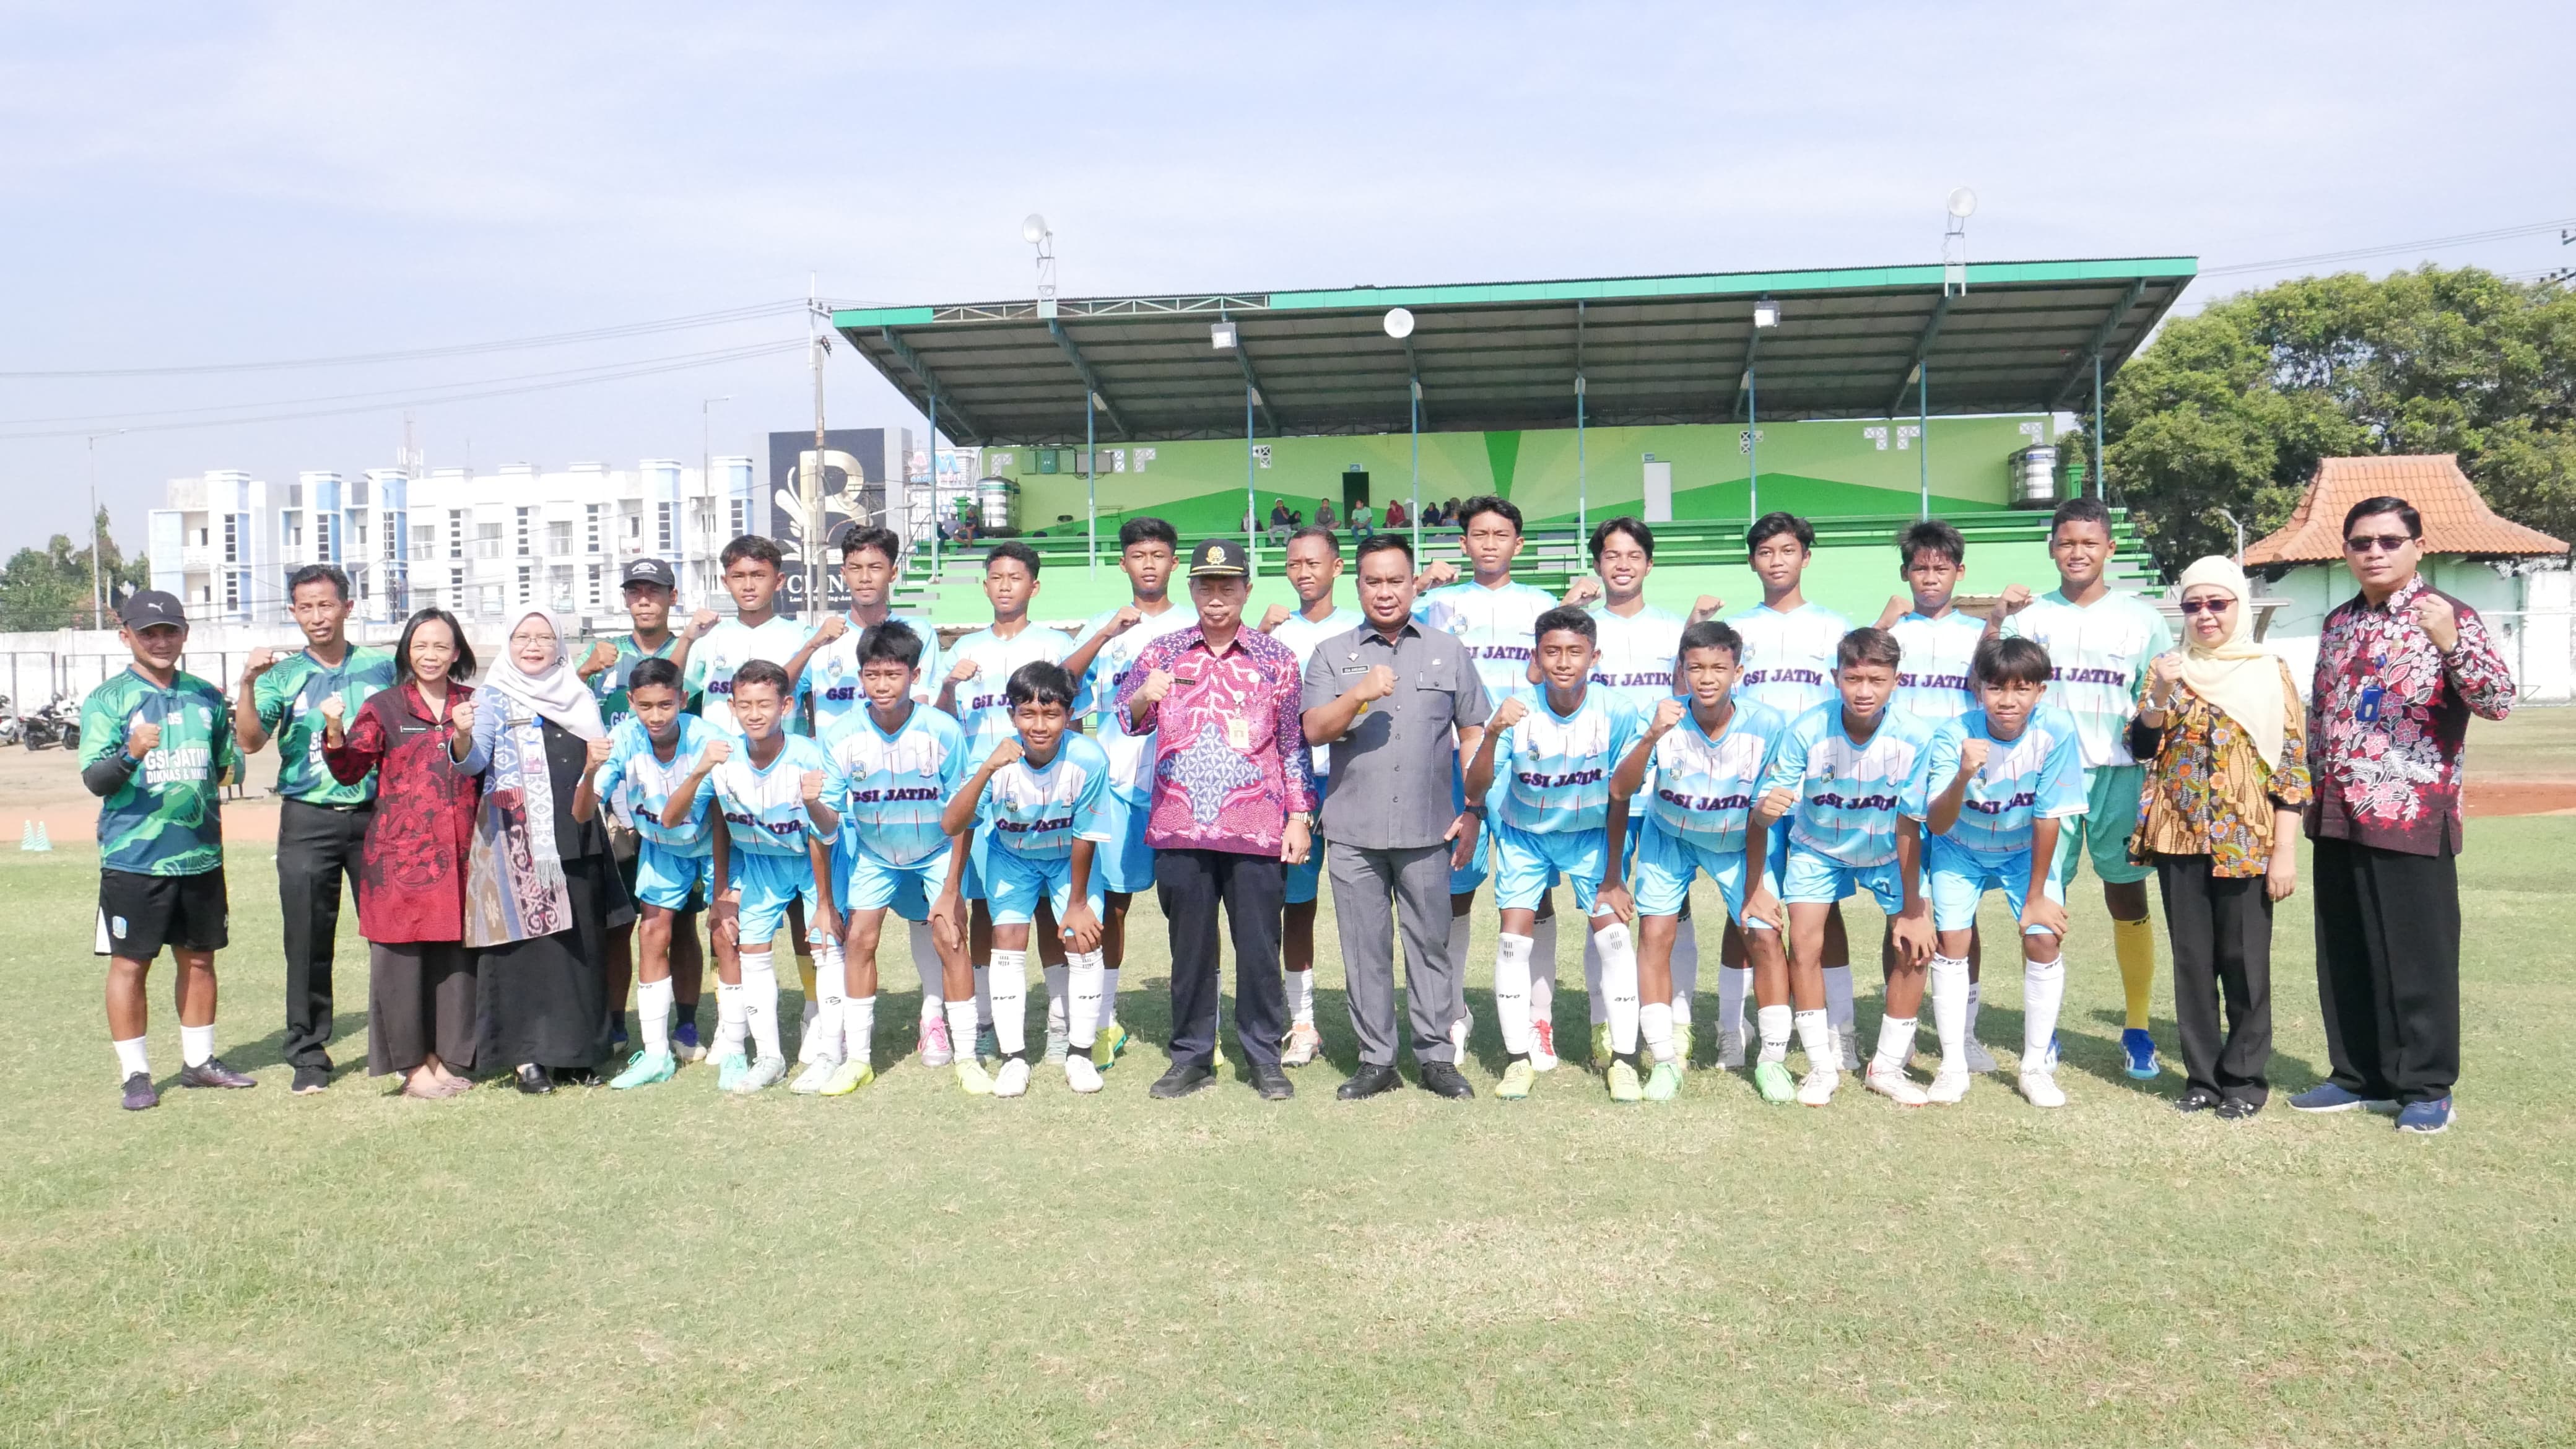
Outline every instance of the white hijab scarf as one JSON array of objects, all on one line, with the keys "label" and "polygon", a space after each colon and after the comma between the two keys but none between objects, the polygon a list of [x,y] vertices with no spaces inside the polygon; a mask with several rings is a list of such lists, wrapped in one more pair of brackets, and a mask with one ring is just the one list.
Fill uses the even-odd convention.
[{"label": "white hijab scarf", "polygon": [[515,657],[509,636],[504,637],[496,665],[484,683],[484,689],[498,692],[518,707],[511,714],[532,713],[552,722],[567,732],[585,741],[603,738],[606,730],[595,699],[570,662],[561,625],[549,611],[533,608],[522,611],[511,625],[511,636],[530,618],[543,620],[556,639],[556,655],[549,667],[532,675],[522,669]]},{"label": "white hijab scarf", "polygon": [[2187,598],[2192,588],[2205,585],[2224,590],[2236,599],[2235,623],[2227,638],[2214,647],[2198,643],[2187,617],[2183,631],[2182,675],[2192,690],[2240,725],[2269,769],[2279,769],[2288,703],[2277,657],[2254,642],[2252,591],[2246,575],[2232,559],[2216,555],[2199,558],[2184,571],[2177,586],[2177,598]]}]

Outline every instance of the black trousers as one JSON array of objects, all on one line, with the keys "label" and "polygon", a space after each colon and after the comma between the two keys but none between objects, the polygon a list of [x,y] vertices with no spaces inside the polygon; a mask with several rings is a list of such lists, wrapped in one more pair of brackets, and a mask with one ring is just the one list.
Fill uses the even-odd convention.
[{"label": "black trousers", "polygon": [[2176,1009],[2188,1087],[2261,1105],[2268,1099],[2267,1071],[2272,1042],[2269,966],[2273,911],[2264,877],[2223,878],[2213,875],[2209,855],[2158,855],[2155,859],[2172,953]]},{"label": "black trousers", "polygon": [[2408,1103],[2437,1100],[2451,1093],[2459,1068],[2458,948],[2461,929],[2455,855],[2418,856],[2331,839],[2318,839],[2314,853],[2318,985],[2334,1083],[2366,1097]]},{"label": "black trousers", "polygon": [[284,1057],[291,1066],[330,1068],[327,1046],[332,1036],[334,947],[344,884],[353,885],[374,807],[338,811],[290,799],[281,803],[276,854],[286,963]]},{"label": "black trousers", "polygon": [[1287,1014],[1279,946],[1284,905],[1284,867],[1277,857],[1204,849],[1155,851],[1156,895],[1169,927],[1173,1032],[1171,1052],[1174,1063],[1211,1063],[1218,1024],[1222,969],[1217,912],[1221,902],[1234,945],[1236,961],[1236,1026],[1240,1048],[1250,1062],[1276,1067]]}]

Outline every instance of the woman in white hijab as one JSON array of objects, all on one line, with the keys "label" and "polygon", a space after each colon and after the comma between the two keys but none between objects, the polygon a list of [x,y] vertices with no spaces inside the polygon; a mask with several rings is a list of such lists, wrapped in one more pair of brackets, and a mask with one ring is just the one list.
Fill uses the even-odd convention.
[{"label": "woman in white hijab", "polygon": [[480,952],[481,1061],[513,1065],[520,1091],[544,1095],[560,1083],[595,1085],[610,1048],[602,972],[606,930],[633,917],[602,823],[576,819],[571,806],[581,776],[604,761],[610,747],[598,708],[568,659],[560,627],[550,613],[530,608],[516,620],[496,666],[473,702],[471,746],[458,756],[461,769],[486,776],[469,856],[464,944]]},{"label": "woman in white hijab", "polygon": [[2273,905],[2296,887],[2298,823],[2311,792],[2304,737],[2304,701],[2286,663],[2253,641],[2252,590],[2242,569],[2230,559],[2212,555],[2190,565],[2179,582],[2183,646],[2153,661],[2146,702],[2131,729],[2131,752],[2150,765],[2131,857],[2157,867],[2174,963],[2175,994],[2187,1083],[2176,1109],[2240,1121],[2256,1115],[2267,1100],[2271,1035],[2269,955]]}]

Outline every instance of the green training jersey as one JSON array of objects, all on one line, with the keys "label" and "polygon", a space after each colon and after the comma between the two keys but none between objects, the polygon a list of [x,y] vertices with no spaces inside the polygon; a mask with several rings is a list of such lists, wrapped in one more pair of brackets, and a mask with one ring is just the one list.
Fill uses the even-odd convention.
[{"label": "green training jersey", "polygon": [[[669,658],[680,642],[675,632],[657,650],[643,651],[631,633],[613,640],[617,653],[616,662],[592,677],[591,687],[600,704],[604,724],[611,730],[632,712],[628,697],[628,683],[635,665],[648,658]],[[698,697],[689,691],[685,672],[681,684],[683,711],[689,710]]]},{"label": "green training jersey", "polygon": [[282,756],[277,791],[284,798],[325,806],[355,805],[373,799],[376,785],[372,774],[355,785],[343,785],[333,777],[324,759],[322,702],[337,693],[345,705],[344,721],[354,721],[362,704],[374,693],[393,686],[395,665],[390,651],[350,644],[336,670],[324,665],[307,650],[281,659],[254,683],[254,699],[260,723],[272,736]]},{"label": "green training jersey", "polygon": [[225,698],[210,682],[182,672],[166,690],[131,668],[103,683],[85,699],[82,711],[81,762],[84,769],[125,750],[130,726],[137,719],[160,725],[160,742],[144,756],[121,787],[102,801],[97,831],[102,869],[156,876],[188,876],[216,870],[223,864],[218,791],[224,780],[239,776],[242,761]]}]

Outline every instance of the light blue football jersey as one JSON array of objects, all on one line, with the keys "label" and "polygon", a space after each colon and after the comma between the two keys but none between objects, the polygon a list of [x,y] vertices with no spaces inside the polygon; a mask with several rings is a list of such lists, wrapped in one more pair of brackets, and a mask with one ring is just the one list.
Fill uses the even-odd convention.
[{"label": "light blue football jersey", "polygon": [[817,769],[824,774],[822,798],[829,805],[845,792],[834,765],[819,743],[806,736],[788,736],[778,756],[763,770],[752,763],[749,741],[736,741],[729,759],[712,772],[709,783],[715,788],[717,807],[725,821],[732,850],[757,855],[805,857],[808,837],[832,839],[815,828],[802,798],[801,774]]},{"label": "light blue football jersey", "polygon": [[1769,707],[1738,700],[1720,735],[1709,737],[1691,713],[1657,742],[1649,765],[1649,813],[1661,830],[1702,850],[1722,854],[1744,850],[1750,809],[1758,799],[1790,721]]},{"label": "light blue football jersey", "polygon": [[[810,697],[816,738],[824,738],[849,714],[866,709],[866,700],[860,688],[858,649],[866,628],[853,621],[840,637],[827,642],[809,658],[801,688]],[[902,622],[920,636],[924,647],[911,697],[926,703],[935,698],[941,676],[937,626],[920,616],[890,615],[886,622]]]},{"label": "light blue football jersey", "polygon": [[1844,865],[1864,868],[1895,860],[1899,815],[1922,818],[1932,725],[1885,711],[1867,743],[1853,742],[1842,722],[1843,707],[1838,699],[1810,710],[1791,725],[1777,750],[1766,788],[1787,787],[1797,792],[1790,841]]},{"label": "light blue football jersey", "polygon": [[1851,626],[1843,616],[1818,604],[1807,603],[1785,613],[1761,604],[1726,618],[1744,641],[1743,673],[1733,692],[1737,700],[1765,704],[1793,722],[1818,705],[1839,698],[1834,681],[1838,646]]},{"label": "light blue football jersey", "polygon": [[961,725],[948,714],[915,702],[902,726],[890,734],[878,725],[872,712],[864,707],[843,715],[821,742],[844,788],[836,803],[842,815],[842,840],[893,865],[911,865],[951,847],[941,823],[944,808],[972,771]]},{"label": "light blue football jersey", "polygon": [[[1122,634],[1106,641],[1095,655],[1090,670],[1080,682],[1079,710],[1089,716],[1091,735],[1110,758],[1110,790],[1123,801],[1140,803],[1150,798],[1154,733],[1131,734],[1123,713],[1114,707],[1117,690],[1131,671],[1138,656],[1148,644],[1167,635],[1197,627],[1196,610],[1177,601],[1162,614],[1146,617]],[[1108,610],[1088,620],[1076,642],[1077,646],[1109,623],[1117,611]]]},{"label": "light blue football jersey", "polygon": [[1684,620],[1669,611],[1645,605],[1633,616],[1619,616],[1601,604],[1586,609],[1596,625],[1598,652],[1590,679],[1595,688],[1605,688],[1639,708],[1649,720],[1660,701],[1674,696],[1673,677]]},{"label": "light blue football jersey", "polygon": [[979,672],[957,686],[955,693],[956,716],[964,729],[972,763],[980,765],[1002,739],[1014,733],[1006,697],[1008,679],[1015,670],[1031,662],[1061,663],[1073,650],[1076,643],[1061,631],[1032,624],[1007,640],[986,629],[963,637],[944,654],[942,680],[963,661],[974,660]]},{"label": "light blue football jersey", "polygon": [[1112,835],[1107,815],[1109,762],[1100,745],[1083,734],[1067,731],[1053,760],[1043,767],[1034,766],[1024,757],[994,774],[979,805],[979,828],[988,832],[989,849],[1006,850],[1028,860],[1069,859],[1076,838],[1107,844]]},{"label": "light blue football jersey", "polygon": [[1974,655],[1985,634],[1982,619],[1956,611],[1937,619],[1909,612],[1890,629],[1903,651],[1889,708],[1907,716],[1932,721],[1948,720],[1976,707],[1972,670]]},{"label": "light blue football jersey", "polygon": [[[689,692],[702,694],[701,714],[711,724],[739,740],[743,733],[730,707],[735,672],[754,658],[785,666],[804,645],[811,631],[801,621],[775,614],[757,627],[743,625],[738,618],[726,618],[691,646],[686,678]],[[791,680],[786,718],[790,732],[801,733],[804,728],[796,708],[810,681],[810,672]]]},{"label": "light blue football jersey", "polygon": [[1497,702],[1531,686],[1529,666],[1535,650],[1534,625],[1539,616],[1558,606],[1557,598],[1532,585],[1511,582],[1492,590],[1471,581],[1435,588],[1417,598],[1413,616],[1427,628],[1437,629],[1460,639],[1474,663],[1490,701]]},{"label": "light blue football jersey", "polygon": [[1962,746],[1968,738],[1992,741],[1983,768],[1965,786],[1961,810],[1946,839],[1990,863],[2031,848],[2035,819],[2081,816],[2088,811],[2088,794],[2080,741],[2074,721],[2060,709],[2044,708],[2034,712],[2017,740],[1996,740],[1983,710],[1974,710],[1941,725],[1933,734],[1927,757],[1923,811],[1908,811],[1918,819],[1927,819],[1930,800],[1945,791],[1958,770]]},{"label": "light blue football jersey", "polygon": [[682,714],[675,717],[679,732],[672,759],[662,760],[641,721],[630,714],[611,729],[612,753],[594,779],[594,789],[614,817],[657,845],[682,856],[705,856],[711,852],[713,815],[708,808],[708,792],[702,788],[685,823],[676,829],[661,825],[661,814],[673,793],[695,768],[705,743],[721,733],[697,716]]},{"label": "light blue football jersey", "polygon": [[1606,823],[1610,775],[1643,730],[1645,721],[1634,705],[1607,690],[1588,686],[1572,715],[1560,715],[1548,704],[1544,689],[1525,685],[1518,693],[1530,712],[1507,730],[1496,748],[1496,787],[1488,801],[1504,822],[1524,832],[1546,834],[1601,830]]},{"label": "light blue football jersey", "polygon": [[[1308,620],[1302,613],[1293,613],[1270,631],[1271,637],[1290,647],[1297,660],[1300,678],[1317,647],[1326,639],[1357,630],[1366,624],[1365,616],[1356,610],[1336,607],[1322,622]],[[1330,746],[1319,744],[1309,748],[1312,770],[1320,782],[1330,774]]]}]

